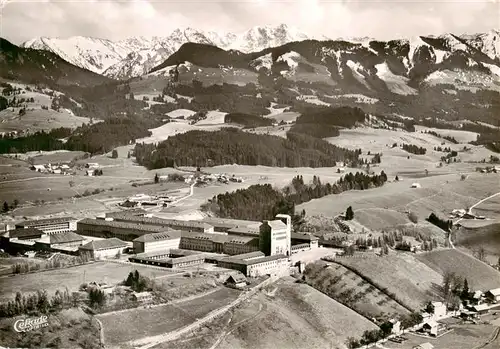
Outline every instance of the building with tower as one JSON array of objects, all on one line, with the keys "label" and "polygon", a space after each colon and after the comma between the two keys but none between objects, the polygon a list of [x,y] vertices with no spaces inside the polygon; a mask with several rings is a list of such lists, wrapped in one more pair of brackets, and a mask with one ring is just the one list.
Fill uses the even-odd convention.
[{"label": "building with tower", "polygon": [[276,218],[286,219],[286,223],[279,219],[270,221],[264,221],[259,228],[259,246],[261,251],[267,256],[281,255],[290,256],[291,254],[291,216],[281,214],[276,216]]}]

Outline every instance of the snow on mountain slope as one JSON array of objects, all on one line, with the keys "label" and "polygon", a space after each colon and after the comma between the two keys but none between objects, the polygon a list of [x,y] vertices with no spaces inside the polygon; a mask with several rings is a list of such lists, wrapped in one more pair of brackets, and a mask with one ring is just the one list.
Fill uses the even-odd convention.
[{"label": "snow on mountain slope", "polygon": [[377,75],[380,79],[384,81],[390,91],[397,94],[406,95],[417,94],[416,90],[407,85],[409,79],[405,77],[397,75],[391,72],[386,62],[374,66],[377,70]]},{"label": "snow on mountain slope", "polygon": [[225,46],[221,46],[221,48],[238,50],[246,53],[251,52],[257,52],[269,47],[274,47],[283,45],[289,42],[308,40],[310,37],[296,28],[282,24],[276,27],[266,26],[260,26],[254,27],[244,33],[238,34],[232,37],[232,42]]},{"label": "snow on mountain slope", "polygon": [[263,56],[259,57],[254,60],[250,62],[250,66],[257,70],[258,72],[261,68],[265,68],[269,71],[271,70],[273,62],[272,59],[272,54],[270,53]]},{"label": "snow on mountain slope", "polygon": [[468,43],[467,44],[484,53],[490,58],[494,60],[500,60],[500,30],[494,29],[486,33],[482,33],[471,35],[463,35],[459,37]]},{"label": "snow on mountain slope", "polygon": [[456,89],[467,90],[474,92],[480,89],[486,89],[500,92],[500,88],[498,76],[493,76],[480,72],[456,70],[444,70],[440,71],[436,71],[429,75],[424,81],[431,86],[442,84],[447,84],[455,86]]},{"label": "snow on mountain slope", "polygon": [[78,36],[74,36],[66,39],[41,37],[30,40],[22,44],[21,47],[51,51],[67,61],[79,67],[87,69],[96,73],[101,74],[107,69],[118,61],[122,60],[130,53],[142,45],[147,45],[147,39],[143,38],[131,39],[118,42],[113,42],[109,40]]},{"label": "snow on mountain slope", "polygon": [[72,64],[112,78],[123,79],[139,76],[146,74],[154,67],[159,65],[175,52],[185,43],[190,42],[213,45],[227,50],[232,49],[247,53],[260,51],[266,48],[278,46],[294,41],[300,41],[308,39],[307,35],[295,28],[283,24],[276,26],[260,26],[254,27],[242,33],[219,33],[211,31],[206,32],[192,28],[180,28],[175,30],[167,36],[163,37],[156,36],[151,38],[134,37],[118,42],[113,42],[109,40],[77,36],[64,39],[58,38],[38,38],[22,43],[23,47],[48,50],[57,54]]},{"label": "snow on mountain slope", "polygon": [[351,70],[353,74],[353,76],[358,82],[362,84],[369,89],[370,89],[370,87],[367,83],[365,77],[361,72],[363,72],[364,71],[363,66],[359,63],[354,62],[351,60],[347,60],[346,64]]}]

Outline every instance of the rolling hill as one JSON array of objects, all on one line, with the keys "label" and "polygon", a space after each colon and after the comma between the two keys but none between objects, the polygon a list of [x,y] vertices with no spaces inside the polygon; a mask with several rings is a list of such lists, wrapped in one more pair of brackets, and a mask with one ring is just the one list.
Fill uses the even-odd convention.
[{"label": "rolling hill", "polygon": [[487,265],[467,254],[455,249],[449,249],[424,253],[417,256],[419,260],[442,275],[448,272],[454,272],[459,276],[463,278],[467,278],[470,290],[479,290],[486,291],[491,289],[500,287],[500,272]]}]

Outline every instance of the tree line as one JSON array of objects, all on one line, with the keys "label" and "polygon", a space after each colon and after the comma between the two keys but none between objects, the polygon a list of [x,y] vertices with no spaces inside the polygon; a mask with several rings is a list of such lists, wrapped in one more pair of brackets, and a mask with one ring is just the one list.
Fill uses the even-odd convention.
[{"label": "tree line", "polygon": [[425,155],[426,153],[426,148],[411,144],[402,144],[402,149],[410,153],[418,155]]},{"label": "tree line", "polygon": [[221,218],[228,218],[259,221],[273,219],[278,213],[288,214],[293,217],[295,227],[299,228],[303,221],[306,212],[295,213],[295,206],[305,202],[332,194],[338,194],[348,190],[362,190],[381,186],[388,180],[383,170],[380,175],[368,175],[358,172],[354,174],[350,173],[333,184],[327,183],[323,184],[318,176],[314,176],[311,184],[305,184],[302,175],[294,177],[291,184],[282,190],[277,190],[269,184],[251,186],[246,189],[242,189],[214,196],[203,208],[211,211]]},{"label": "tree line", "polygon": [[15,299],[7,302],[0,304],[0,317],[14,317],[20,315],[33,315],[46,314],[77,306],[78,302],[70,293],[67,288],[63,291],[56,291],[53,297],[50,298],[45,290],[32,293],[24,294],[18,291],[16,294]]},{"label": "tree line", "polygon": [[205,166],[209,163],[214,165],[237,164],[254,166],[259,165],[275,167],[335,167],[337,161],[356,163],[360,153],[360,150],[353,151],[333,145],[327,142],[310,136],[292,133],[288,133],[286,139],[276,136],[255,134],[238,130],[234,128],[226,128],[219,131],[210,132],[206,131],[191,131],[173,136],[157,145],[151,144],[136,144],[135,155],[138,163],[152,169],[181,166]]},{"label": "tree line", "polygon": [[433,213],[432,212],[426,220],[431,223],[438,227],[447,232],[450,232],[453,225],[453,221],[439,218],[436,214]]},{"label": "tree line", "polygon": [[229,113],[225,115],[224,119],[224,123],[232,123],[242,125],[246,128],[254,128],[258,127],[271,126],[273,123],[273,119],[267,118],[261,116],[245,113],[240,113]]}]

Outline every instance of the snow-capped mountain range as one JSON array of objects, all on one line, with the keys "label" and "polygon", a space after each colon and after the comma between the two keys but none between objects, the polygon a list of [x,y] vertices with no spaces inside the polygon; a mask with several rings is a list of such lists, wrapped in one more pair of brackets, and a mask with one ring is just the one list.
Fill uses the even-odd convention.
[{"label": "snow-capped mountain range", "polygon": [[[237,50],[245,53],[259,51],[266,48],[278,46],[294,41],[300,41],[313,38],[295,28],[282,24],[277,26],[262,26],[254,27],[242,33],[219,33],[211,31],[204,31],[191,28],[177,29],[165,37],[156,36],[151,38],[135,37],[115,42],[105,39],[77,36],[66,38],[52,38],[40,37],[24,42],[20,47],[47,50],[55,53],[65,60],[75,65],[112,78],[123,79],[147,74],[150,70],[164,61],[185,43],[190,42],[213,45],[225,49]],[[327,40],[326,36],[317,39]]]}]

